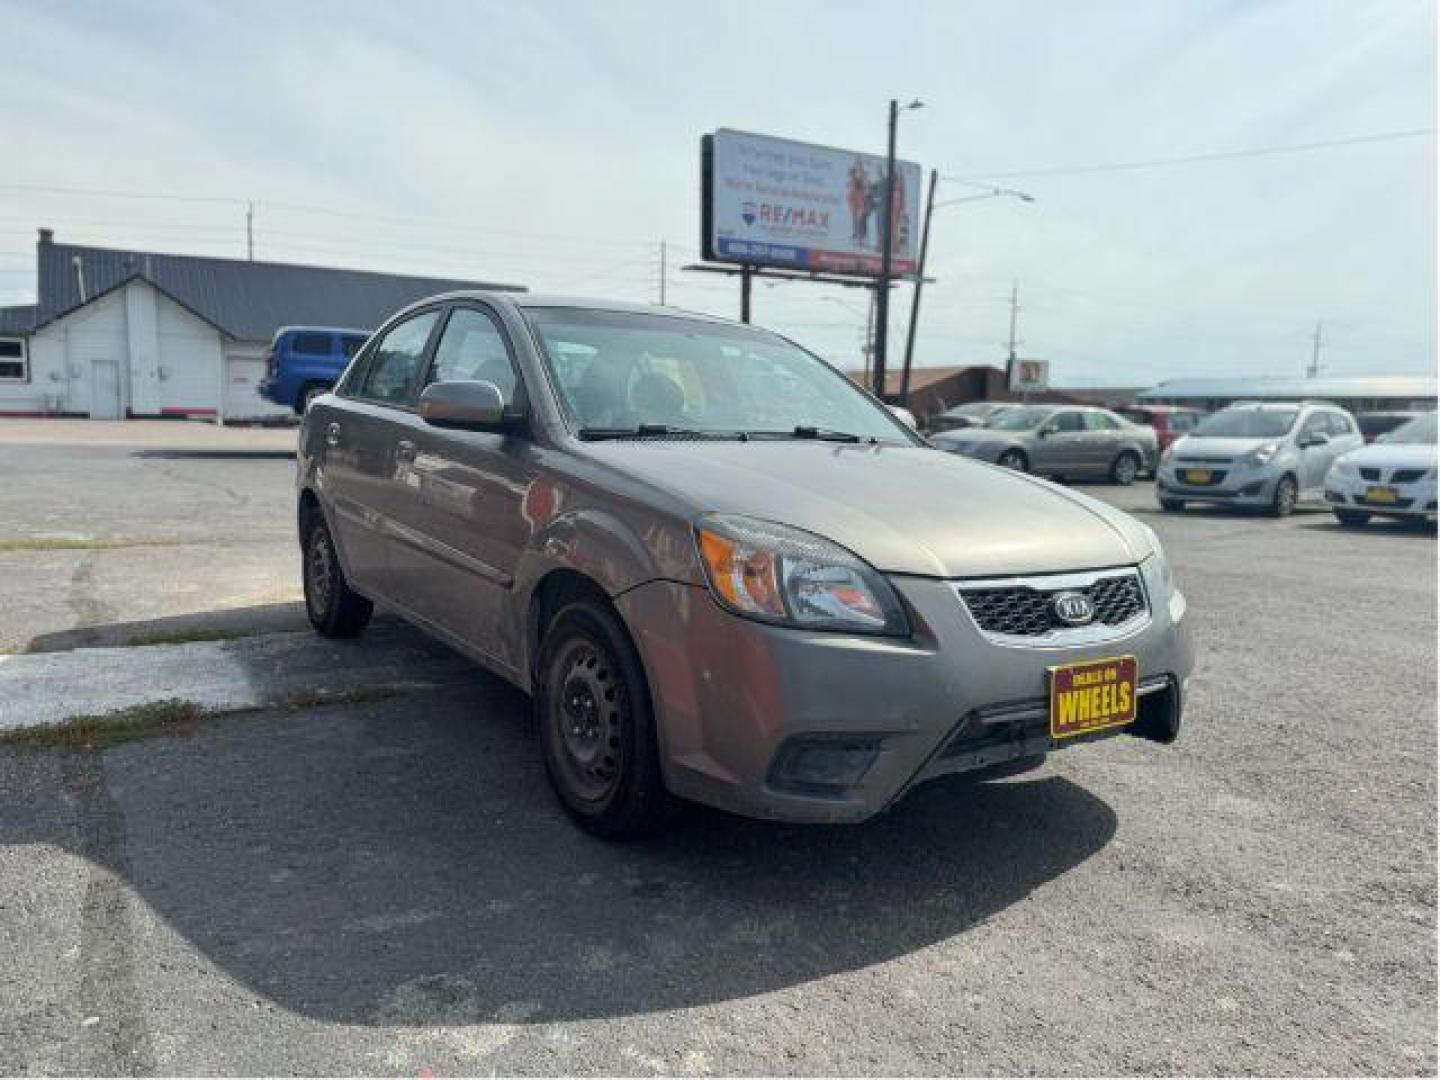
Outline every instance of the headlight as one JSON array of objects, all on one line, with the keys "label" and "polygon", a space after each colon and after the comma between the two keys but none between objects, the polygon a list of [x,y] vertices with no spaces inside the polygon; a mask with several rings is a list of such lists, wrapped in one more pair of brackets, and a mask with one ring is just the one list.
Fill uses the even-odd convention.
[{"label": "headlight", "polygon": [[908,635],[908,625],[894,590],[878,573],[846,549],[817,535],[772,522],[734,515],[707,515],[696,524],[698,547],[711,591],[722,605],[738,614],[768,622],[807,628],[855,631],[891,635]]},{"label": "headlight", "polygon": [[1158,535],[1151,527],[1141,525],[1150,540],[1151,552],[1142,561],[1142,566],[1146,571],[1151,584],[1160,588],[1162,595],[1167,595],[1174,591],[1175,583],[1173,572]]},{"label": "headlight", "polygon": [[1254,466],[1264,465],[1269,462],[1279,450],[1280,445],[1277,441],[1261,445],[1240,459],[1241,465]]}]

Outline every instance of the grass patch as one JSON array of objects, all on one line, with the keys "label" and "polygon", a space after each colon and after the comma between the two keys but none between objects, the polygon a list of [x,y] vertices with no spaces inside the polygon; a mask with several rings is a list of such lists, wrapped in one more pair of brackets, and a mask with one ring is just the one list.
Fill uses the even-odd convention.
[{"label": "grass patch", "polygon": [[76,538],[38,538],[0,538],[0,552],[62,551],[67,550],[104,550],[139,547],[159,547],[178,546],[181,541],[172,539]]},{"label": "grass patch", "polygon": [[217,713],[191,702],[174,699],[165,700],[121,709],[109,713],[77,715],[55,724],[33,726],[0,732],[0,742],[45,749],[96,750],[148,737],[189,732],[201,721]]},{"label": "grass patch", "polygon": [[192,628],[134,636],[127,639],[124,643],[126,647],[182,644],[231,640],[258,635],[261,631],[234,629],[206,628]]}]

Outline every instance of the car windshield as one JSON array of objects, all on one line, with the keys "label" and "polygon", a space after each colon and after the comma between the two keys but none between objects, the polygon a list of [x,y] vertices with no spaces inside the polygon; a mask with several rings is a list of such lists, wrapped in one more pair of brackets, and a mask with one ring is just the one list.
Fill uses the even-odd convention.
[{"label": "car windshield", "polygon": [[1299,410],[1289,409],[1248,409],[1226,409],[1212,415],[1197,425],[1193,431],[1195,436],[1270,438],[1284,436],[1293,427]]},{"label": "car windshield", "polygon": [[1424,444],[1435,445],[1437,441],[1437,414],[1433,412],[1408,422],[1389,433],[1384,440],[1386,444]]},{"label": "car windshield", "polygon": [[1053,410],[1049,409],[1018,407],[1012,407],[1003,410],[989,421],[987,427],[994,430],[1009,431],[1029,430],[1037,427],[1052,414]]},{"label": "car windshield", "polygon": [[832,438],[916,445],[916,439],[888,411],[872,402],[855,384],[811,354],[769,332],[684,317],[590,309],[530,307],[524,310],[566,411],[583,437],[694,435]]}]

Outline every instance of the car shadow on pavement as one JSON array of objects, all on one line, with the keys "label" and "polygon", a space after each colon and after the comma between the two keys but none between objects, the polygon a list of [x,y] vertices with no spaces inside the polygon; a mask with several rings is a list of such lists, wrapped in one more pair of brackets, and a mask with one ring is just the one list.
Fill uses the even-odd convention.
[{"label": "car shadow on pavement", "polygon": [[293,459],[296,455],[295,449],[211,449],[197,448],[191,449],[177,448],[153,449],[148,448],[132,451],[133,457],[175,460],[282,460]]},{"label": "car shadow on pavement", "polygon": [[1434,538],[1437,534],[1437,524],[1411,520],[1373,518],[1363,526],[1354,527],[1341,525],[1332,515],[1321,519],[1303,522],[1299,527],[1322,532],[1360,536],[1372,535],[1378,537],[1399,538]]},{"label": "car shadow on pavement", "polygon": [[[1109,843],[1117,824],[1110,806],[1083,788],[1053,773],[988,784],[954,778],[922,787],[878,820],[851,827],[786,827],[687,807],[664,834],[639,844],[610,844],[587,837],[568,822],[547,790],[521,694],[479,674],[475,683],[396,699],[217,721],[187,736],[134,743],[86,757],[90,776],[54,793],[55,806],[11,806],[0,819],[0,841],[75,845],[75,836],[100,838],[77,852],[113,873],[204,958],[254,993],[302,1015],[346,1024],[436,1025],[617,1016],[717,1003],[803,984],[945,944],[1083,862]],[[135,978],[165,978],[141,955]]]},{"label": "car shadow on pavement", "polygon": [[221,608],[125,622],[99,623],[36,635],[24,646],[27,653],[55,652],[81,648],[110,647],[228,639],[268,633],[296,632],[310,629],[303,600],[230,608]]}]

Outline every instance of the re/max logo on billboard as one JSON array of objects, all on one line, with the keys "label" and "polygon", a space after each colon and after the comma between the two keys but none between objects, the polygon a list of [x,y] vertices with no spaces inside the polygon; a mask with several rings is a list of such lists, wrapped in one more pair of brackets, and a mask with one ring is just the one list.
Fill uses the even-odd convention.
[{"label": "re/max logo on billboard", "polygon": [[756,215],[762,224],[794,228],[826,230],[829,226],[829,211],[816,210],[812,208],[765,203],[760,203],[756,209]]}]

